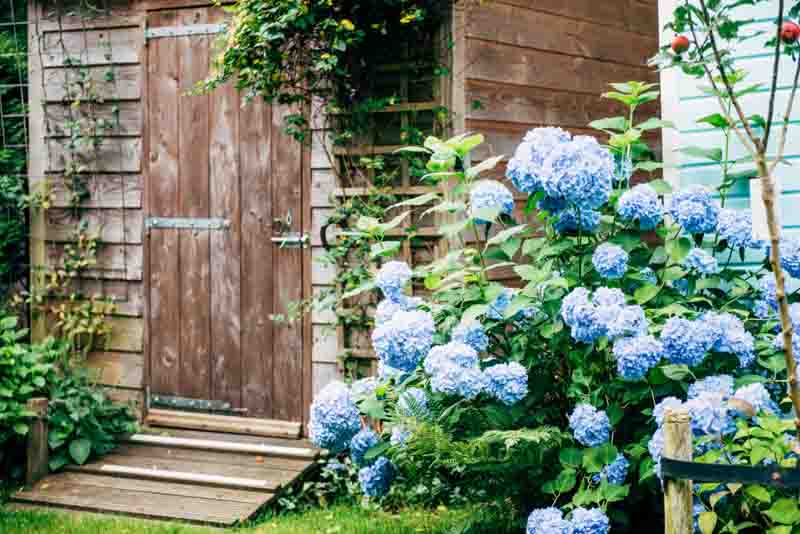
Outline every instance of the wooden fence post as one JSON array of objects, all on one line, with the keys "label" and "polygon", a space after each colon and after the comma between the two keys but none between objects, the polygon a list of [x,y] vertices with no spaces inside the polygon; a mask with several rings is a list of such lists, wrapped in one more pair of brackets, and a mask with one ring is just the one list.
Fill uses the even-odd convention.
[{"label": "wooden fence post", "polygon": [[27,452],[26,481],[26,486],[31,487],[47,475],[49,471],[49,456],[48,433],[47,415],[48,409],[48,399],[44,398],[35,398],[28,401],[27,408],[36,414],[34,419],[30,425],[28,437]]},{"label": "wooden fence post", "polygon": [[[667,480],[665,486],[665,534],[693,534],[693,513],[692,482],[688,480]],[[670,458],[675,460],[692,461],[693,442],[689,414],[686,409],[666,410],[664,422],[664,447],[662,457]]]}]

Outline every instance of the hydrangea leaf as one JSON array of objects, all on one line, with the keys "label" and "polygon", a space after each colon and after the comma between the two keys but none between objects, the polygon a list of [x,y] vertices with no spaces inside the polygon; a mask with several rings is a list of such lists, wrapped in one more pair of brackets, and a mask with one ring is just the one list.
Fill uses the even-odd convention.
[{"label": "hydrangea leaf", "polygon": [[419,206],[427,204],[439,199],[439,194],[432,192],[418,196],[414,196],[404,201],[392,205],[392,208],[395,208],[409,206]]},{"label": "hydrangea leaf", "polygon": [[758,485],[749,485],[744,490],[747,495],[761,502],[767,503],[771,501],[771,496],[768,490],[762,486]]},{"label": "hydrangea leaf", "polygon": [[796,500],[791,498],[782,498],[775,502],[771,508],[764,512],[772,520],[777,523],[791,525],[800,522],[800,511]]},{"label": "hydrangea leaf", "polygon": [[578,467],[582,465],[583,451],[579,449],[575,448],[565,448],[560,451],[559,455],[559,459],[562,465],[574,467]]},{"label": "hydrangea leaf", "polygon": [[641,305],[653,299],[660,292],[661,288],[660,286],[648,284],[638,288],[636,290],[634,293],[634,298],[637,303]]},{"label": "hydrangea leaf", "polygon": [[698,518],[698,524],[700,531],[704,534],[713,534],[717,521],[717,514],[714,512],[702,512]]},{"label": "hydrangea leaf", "polygon": [[656,179],[658,180],[653,180],[647,183],[650,187],[654,189],[659,195],[667,195],[672,193],[673,189],[671,185],[666,181],[662,179]]},{"label": "hydrangea leaf", "polygon": [[487,242],[487,246],[494,245],[501,243],[522,232],[528,228],[527,224],[522,224],[504,230],[500,232],[491,238]]},{"label": "hydrangea leaf", "polygon": [[607,465],[613,462],[616,458],[618,454],[617,449],[612,445],[607,443],[600,446],[592,448],[586,450],[583,457],[583,467],[590,473],[598,473]]},{"label": "hydrangea leaf", "polygon": [[680,381],[689,376],[690,370],[688,366],[684,364],[672,364],[668,365],[660,366],[660,369],[665,376],[671,380],[676,381]]}]

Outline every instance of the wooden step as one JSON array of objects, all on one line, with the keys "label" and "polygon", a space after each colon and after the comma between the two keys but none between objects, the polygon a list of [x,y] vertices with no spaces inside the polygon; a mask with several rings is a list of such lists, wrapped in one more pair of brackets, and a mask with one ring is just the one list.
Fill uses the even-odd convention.
[{"label": "wooden step", "polygon": [[21,491],[13,495],[11,501],[28,505],[52,507],[89,512],[118,514],[151,519],[176,520],[215,526],[228,527],[250,518],[274,497],[270,493],[228,489],[165,481],[67,472],[49,476],[31,489]]},{"label": "wooden step", "polygon": [[295,422],[217,415],[156,409],[150,409],[144,422],[149,426],[199,430],[271,437],[299,439],[301,435],[301,424]]},{"label": "wooden step", "polygon": [[71,468],[67,471],[73,471],[135,479],[183,483],[189,483],[204,486],[220,487],[229,489],[252,490],[258,491],[273,492],[279,488],[273,481],[267,480],[194,473],[178,471],[156,467],[149,468],[143,467],[135,467],[105,463],[89,466]]},{"label": "wooden step", "polygon": [[150,434],[136,434],[127,439],[127,443],[147,445],[224,452],[251,454],[269,457],[278,457],[314,460],[318,457],[319,451],[309,448],[272,445],[264,445],[213,440],[162,436]]}]

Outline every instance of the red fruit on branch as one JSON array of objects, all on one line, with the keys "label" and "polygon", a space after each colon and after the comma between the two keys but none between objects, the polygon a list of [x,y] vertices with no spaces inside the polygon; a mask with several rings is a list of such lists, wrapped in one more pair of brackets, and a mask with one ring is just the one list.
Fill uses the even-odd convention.
[{"label": "red fruit on branch", "polygon": [[781,38],[784,43],[791,44],[797,42],[798,38],[800,38],[800,25],[791,21],[787,21],[782,24],[781,31]]},{"label": "red fruit on branch", "polygon": [[690,45],[690,41],[687,37],[682,35],[678,35],[672,40],[671,47],[673,51],[677,54],[681,54],[689,49]]}]

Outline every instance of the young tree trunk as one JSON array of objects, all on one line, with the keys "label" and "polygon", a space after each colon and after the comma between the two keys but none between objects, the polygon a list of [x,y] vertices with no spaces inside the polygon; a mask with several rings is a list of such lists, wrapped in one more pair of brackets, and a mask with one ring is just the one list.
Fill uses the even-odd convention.
[{"label": "young tree trunk", "polygon": [[785,358],[788,376],[788,392],[794,408],[796,430],[800,439],[800,397],[796,373],[797,367],[792,344],[793,334],[793,327],[789,312],[789,306],[785,288],[785,279],[780,260],[780,240],[781,230],[776,208],[776,197],[773,177],[770,172],[766,156],[760,152],[755,159],[759,178],[762,183],[762,194],[770,239],[770,261],[776,281],[776,294],[782,331]]}]

